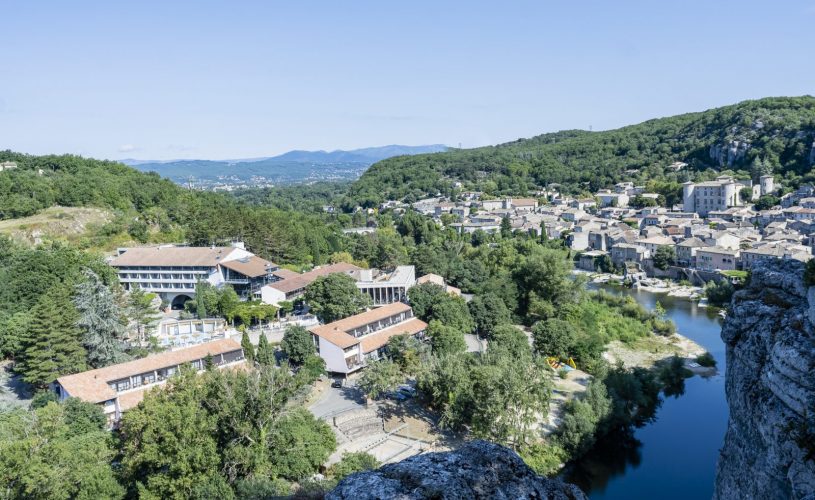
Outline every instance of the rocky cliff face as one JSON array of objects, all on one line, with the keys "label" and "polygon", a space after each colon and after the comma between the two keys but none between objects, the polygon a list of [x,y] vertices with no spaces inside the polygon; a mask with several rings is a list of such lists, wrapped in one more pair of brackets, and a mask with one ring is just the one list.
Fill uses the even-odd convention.
[{"label": "rocky cliff face", "polygon": [[796,261],[778,261],[760,264],[753,269],[750,284],[734,295],[731,311],[723,327],[722,336],[727,348],[726,390],[730,413],[728,428],[718,464],[714,498],[723,500],[749,498],[778,499],[815,499],[815,427],[811,426],[815,410],[815,287],[806,289],[803,279],[804,265]]},{"label": "rocky cliff face", "polygon": [[748,141],[740,140],[731,140],[724,144],[715,144],[710,147],[709,152],[709,157],[718,163],[720,167],[729,167],[742,160],[751,146]]},{"label": "rocky cliff face", "polygon": [[474,441],[454,451],[418,455],[395,464],[386,465],[378,470],[354,474],[344,479],[326,496],[326,500],[423,499],[529,499],[578,500],[587,497],[575,486],[536,475],[517,454],[502,446],[482,441]]}]

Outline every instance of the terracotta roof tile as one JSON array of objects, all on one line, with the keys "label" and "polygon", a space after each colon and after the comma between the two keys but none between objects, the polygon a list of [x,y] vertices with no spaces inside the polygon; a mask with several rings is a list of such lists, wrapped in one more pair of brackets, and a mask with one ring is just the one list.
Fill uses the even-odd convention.
[{"label": "terracotta roof tile", "polygon": [[[360,342],[362,340],[347,333],[348,331],[403,312],[412,311],[409,305],[399,302],[395,302],[340,320],[324,325],[313,326],[309,330],[313,333],[344,349]],[[390,327],[384,331],[394,327]]]},{"label": "terracotta roof tile", "polygon": [[269,267],[277,267],[276,265],[269,261],[254,255],[245,259],[236,259],[219,263],[224,267],[228,268],[241,274],[248,277],[258,277],[265,276],[269,271]]},{"label": "terracotta roof tile", "polygon": [[169,351],[148,356],[144,358],[58,378],[57,382],[72,396],[90,402],[102,402],[116,397],[116,392],[109,386],[108,382],[151,371],[181,364],[204,358],[208,355],[217,355],[241,349],[240,344],[233,339],[222,339],[174,351]]},{"label": "terracotta roof tile", "polygon": [[390,338],[399,335],[414,335],[426,329],[428,325],[423,321],[417,318],[411,318],[411,319],[362,338],[361,346],[363,353],[368,353],[386,345]]},{"label": "terracotta roof tile", "polygon": [[336,263],[338,264],[327,265],[302,274],[298,274],[270,284],[270,286],[284,293],[289,293],[307,286],[318,278],[329,274],[338,273],[349,273],[362,269],[352,264],[344,263]]},{"label": "terracotta roof tile", "polygon": [[283,268],[281,268],[274,271],[273,274],[278,277],[282,279],[286,279],[301,275],[299,273]]},{"label": "terracotta roof tile", "polygon": [[144,397],[149,390],[159,386],[154,385],[152,386],[146,387],[140,390],[134,390],[119,395],[119,409],[123,412],[127,411],[137,406],[144,398]]},{"label": "terracotta roof tile", "polygon": [[403,312],[411,311],[411,307],[401,302],[395,302],[377,308],[371,309],[362,313],[339,320],[328,324],[312,327],[312,331],[317,334],[321,331],[330,331],[334,330],[347,331],[394,315]]},{"label": "terracotta roof tile", "polygon": [[126,249],[122,254],[114,258],[109,264],[114,267],[125,266],[182,266],[186,267],[197,266],[205,266],[214,267],[236,249],[231,247],[185,247],[163,246],[154,246],[152,247],[138,247]]}]

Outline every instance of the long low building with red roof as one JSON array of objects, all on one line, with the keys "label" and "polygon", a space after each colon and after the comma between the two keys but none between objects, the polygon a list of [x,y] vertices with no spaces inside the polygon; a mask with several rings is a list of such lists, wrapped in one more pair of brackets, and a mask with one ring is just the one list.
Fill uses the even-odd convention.
[{"label": "long low building with red roof", "polygon": [[365,366],[369,360],[379,359],[390,338],[399,335],[408,335],[422,337],[427,327],[426,323],[415,317],[410,306],[401,302],[396,302],[327,324],[310,328],[319,355],[325,360],[327,371],[346,374],[351,373]]},{"label": "long low building with red roof", "polygon": [[61,377],[56,380],[52,386],[60,401],[72,397],[101,405],[110,425],[114,425],[121,417],[122,413],[138,405],[148,390],[161,385],[183,365],[188,364],[200,371],[206,370],[207,358],[211,359],[212,365],[221,368],[241,365],[245,360],[243,350],[239,343],[231,339],[221,339],[178,350],[159,353],[131,361]]}]

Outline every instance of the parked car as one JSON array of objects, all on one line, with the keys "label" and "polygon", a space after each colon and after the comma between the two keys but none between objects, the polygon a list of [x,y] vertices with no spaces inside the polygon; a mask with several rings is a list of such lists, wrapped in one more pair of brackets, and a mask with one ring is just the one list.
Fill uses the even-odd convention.
[{"label": "parked car", "polygon": [[402,385],[396,390],[400,393],[403,394],[408,397],[412,397],[416,395],[416,389],[413,387],[409,385]]},{"label": "parked car", "polygon": [[341,380],[336,379],[332,381],[331,386],[333,388],[342,388],[343,386],[343,384]]},{"label": "parked car", "polygon": [[391,399],[397,401],[402,401],[407,400],[409,396],[400,391],[396,390],[398,391],[392,391],[385,394],[386,398]]}]

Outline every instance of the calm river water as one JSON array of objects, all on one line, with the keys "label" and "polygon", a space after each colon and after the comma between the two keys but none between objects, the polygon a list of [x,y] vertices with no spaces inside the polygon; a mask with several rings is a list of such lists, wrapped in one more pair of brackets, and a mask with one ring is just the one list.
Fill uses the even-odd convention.
[{"label": "calm river water", "polygon": [[633,440],[622,436],[610,436],[597,444],[594,449],[565,473],[565,480],[575,483],[593,499],[708,499],[712,496],[718,452],[723,442],[728,415],[724,386],[725,354],[724,345],[720,338],[721,320],[713,311],[700,307],[688,300],[672,298],[662,295],[617,288],[604,287],[607,291],[629,294],[645,307],[653,309],[657,299],[666,310],[667,314],[676,324],[678,332],[692,339],[710,351],[716,359],[719,374],[708,378],[696,376],[686,380],[685,393],[677,397],[665,397],[662,406],[658,409],[655,421],[635,430]]}]

